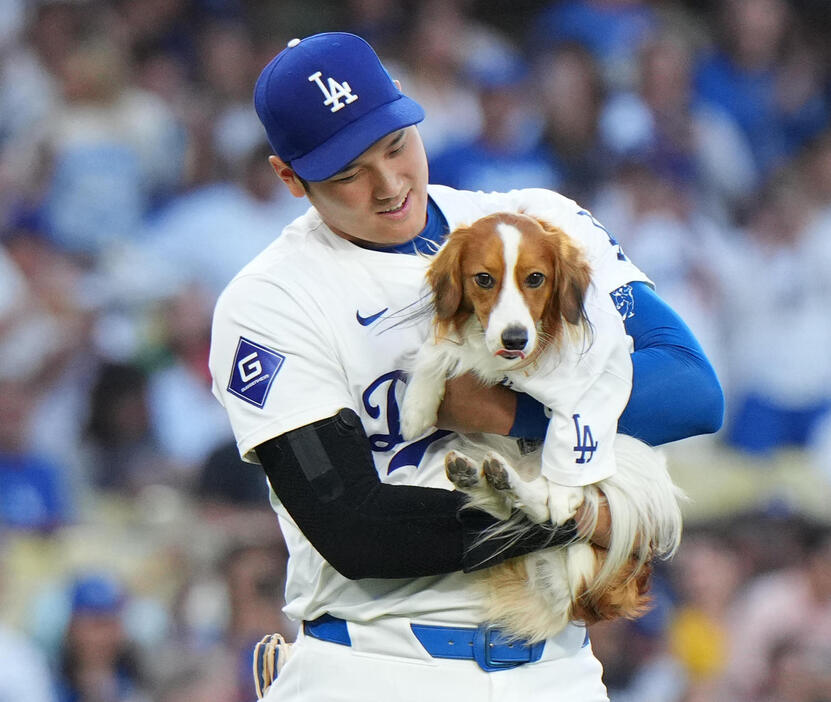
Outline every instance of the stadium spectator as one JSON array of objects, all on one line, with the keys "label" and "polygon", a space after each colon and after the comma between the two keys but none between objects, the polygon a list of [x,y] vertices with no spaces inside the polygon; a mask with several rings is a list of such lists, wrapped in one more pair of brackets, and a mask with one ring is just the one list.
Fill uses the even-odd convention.
[{"label": "stadium spectator", "polygon": [[705,530],[693,530],[685,533],[685,541],[672,565],[673,584],[678,600],[669,625],[670,650],[684,670],[691,689],[704,691],[717,689],[725,670],[729,640],[726,618],[733,599],[746,576],[744,563],[729,540]]},{"label": "stadium spectator", "polygon": [[794,35],[794,14],[785,0],[730,0],[721,4],[715,50],[702,55],[696,69],[695,84],[698,95],[729,110],[747,136],[758,167],[763,174],[769,174],[828,123],[829,111],[824,89],[820,55],[812,45],[810,34],[803,30]]},{"label": "stadium spectator", "polygon": [[89,573],[78,576],[70,586],[70,603],[71,611],[60,655],[61,684],[59,688],[59,702],[149,702],[147,691],[149,683],[143,672],[137,650],[126,634],[122,620],[122,613],[127,594],[119,580],[110,573]]},{"label": "stadium spectator", "polygon": [[483,122],[480,134],[474,138],[443,150],[430,160],[431,181],[465,190],[502,191],[514,188],[533,187],[555,188],[559,183],[559,178],[540,142],[540,118],[530,107],[525,86],[528,70],[523,60],[510,52],[483,55],[478,65],[474,58],[466,73],[468,81],[477,87]]},{"label": "stadium spectator", "polygon": [[810,447],[821,422],[831,409],[831,361],[825,350],[831,346],[831,319],[827,313],[831,298],[826,272],[829,253],[826,237],[810,237],[807,230],[815,211],[806,193],[804,177],[797,171],[776,179],[758,200],[745,230],[737,235],[740,248],[721,277],[725,288],[723,299],[730,365],[729,372],[734,393],[728,418],[726,440],[733,446],[750,453],[768,456],[781,447]]},{"label": "stadium spectator", "polygon": [[543,114],[544,124],[543,142],[555,169],[561,176],[560,192],[572,199],[591,205],[597,190],[609,173],[612,155],[600,138],[599,131],[600,112],[605,99],[605,89],[596,60],[585,48],[577,44],[563,44],[538,57],[532,82]]},{"label": "stadium spectator", "polygon": [[401,56],[401,71],[395,65],[395,72],[407,94],[422,105],[429,116],[422,124],[422,137],[428,156],[436,155],[449,147],[477,136],[482,127],[482,117],[475,89],[463,81],[464,51],[470,40],[466,36],[469,30],[456,2],[440,2],[433,0],[419,4],[404,39],[405,46]]},{"label": "stadium spectator", "polygon": [[670,595],[662,578],[657,577],[653,585],[653,601],[651,610],[636,621],[616,620],[600,623],[591,628],[592,641],[600,641],[597,654],[604,664],[604,680],[608,686],[610,702],[680,702],[687,688],[688,677],[682,663],[672,654],[668,637],[668,623],[673,611]]},{"label": "stadium spectator", "polygon": [[148,402],[152,432],[157,438],[164,453],[175,461],[181,472],[180,480],[191,486],[198,468],[212,451],[232,436],[226,415],[211,394],[207,361],[209,348],[211,313],[216,298],[198,285],[188,285],[164,306],[163,329],[165,344],[170,356],[163,365],[153,371],[148,382]]},{"label": "stadium spectator", "polygon": [[655,8],[644,0],[568,0],[564,2],[551,2],[533,19],[531,35],[531,50],[539,51],[561,44],[575,42],[587,48],[598,62],[605,82],[611,86],[622,87],[631,85],[634,78],[638,52],[643,42],[649,38],[658,26],[659,18]]},{"label": "stadium spectator", "polygon": [[54,679],[44,652],[25,636],[4,624],[0,624],[0,699],[12,701],[17,700],[29,702],[57,702]]},{"label": "stadium spectator", "polygon": [[[792,663],[806,664],[813,656],[827,656],[831,648],[831,533],[827,525],[818,525],[806,532],[799,565],[763,574],[749,582],[731,605],[727,618],[728,646],[726,673],[727,690],[736,702],[755,702],[762,699],[769,680],[767,672],[772,661],[776,661],[779,675]],[[825,680],[828,668],[827,664],[820,666]],[[790,642],[799,642],[796,649],[790,648]],[[822,693],[828,695],[827,687]],[[805,656],[806,649],[812,652]]]},{"label": "stadium spectator", "polygon": [[51,164],[44,184],[46,217],[53,236],[66,249],[91,262],[119,243],[133,238],[138,234],[142,220],[157,198],[161,197],[180,178],[184,155],[183,133],[169,109],[159,97],[137,88],[127,80],[128,58],[123,47],[99,35],[80,44],[61,66],[60,82],[64,103],[51,120],[45,142]]},{"label": "stadium spectator", "polygon": [[142,248],[153,261],[154,275],[163,275],[181,288],[192,282],[201,285],[213,301],[238,270],[252,257],[271,243],[284,226],[307,209],[305,203],[293,198],[274,182],[273,173],[267,162],[269,147],[259,141],[249,152],[238,156],[230,176],[216,179],[175,196],[147,222],[142,238]]},{"label": "stadium spectator", "polygon": [[63,467],[38,453],[36,449],[29,446],[26,440],[26,430],[32,407],[32,400],[27,383],[20,380],[0,378],[0,529],[22,530],[36,532],[48,532],[73,520],[74,510],[69,489],[64,476]]},{"label": "stadium spectator", "polygon": [[[196,493],[205,506],[226,506],[238,509],[263,508],[263,496],[267,493],[268,487],[260,472],[252,468],[251,464],[244,462],[240,459],[235,441],[230,440],[214,450],[201,467],[197,480]],[[274,520],[268,511],[270,522]]]},{"label": "stadium spectator", "polygon": [[209,101],[204,106],[212,114],[213,134],[212,148],[224,162],[235,168],[260,144],[262,139],[255,113],[252,117],[250,106],[250,90],[245,89],[256,77],[259,69],[252,37],[244,25],[236,21],[217,20],[210,23],[200,31],[198,39],[200,77]]},{"label": "stadium spectator", "polygon": [[644,44],[639,55],[636,90],[618,92],[611,97],[604,108],[600,123],[602,138],[621,159],[634,158],[647,161],[660,173],[672,173],[688,178],[696,198],[722,223],[729,223],[732,213],[743,206],[757,184],[758,174],[747,140],[730,113],[719,105],[695,95],[692,88],[693,49],[685,36],[676,30],[665,30]]},{"label": "stadium spectator", "polygon": [[239,702],[245,702],[250,698],[251,672],[251,657],[254,647],[265,635],[280,631],[291,641],[296,637],[297,627],[280,611],[285,602],[283,596],[287,555],[284,544],[279,539],[273,542],[253,543],[243,543],[231,549],[226,555],[223,565],[229,608],[229,617],[223,640],[235,657],[237,664],[237,686]]},{"label": "stadium spectator", "polygon": [[111,492],[115,491],[128,495],[135,494],[143,487],[156,483],[175,484],[176,468],[174,461],[165,454],[152,430],[147,394],[147,374],[137,366],[122,363],[104,362],[98,369],[91,391],[89,415],[86,430],[86,461],[90,478],[99,490]]},{"label": "stadium spectator", "polygon": [[759,702],[824,702],[831,697],[831,649],[825,648],[818,650],[795,637],[784,640],[773,649],[768,657],[766,681]]}]

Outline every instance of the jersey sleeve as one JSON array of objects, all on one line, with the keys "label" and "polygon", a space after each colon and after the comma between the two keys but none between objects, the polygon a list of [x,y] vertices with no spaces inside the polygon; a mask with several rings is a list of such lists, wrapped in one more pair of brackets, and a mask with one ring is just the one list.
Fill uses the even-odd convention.
[{"label": "jersey sleeve", "polygon": [[355,409],[349,393],[334,337],[316,303],[299,288],[289,292],[277,284],[256,276],[236,278],[219,298],[214,314],[209,365],[212,377],[212,391],[227,411],[241,457],[249,462],[258,463],[254,448],[265,441],[291,430],[332,415],[342,408]]}]

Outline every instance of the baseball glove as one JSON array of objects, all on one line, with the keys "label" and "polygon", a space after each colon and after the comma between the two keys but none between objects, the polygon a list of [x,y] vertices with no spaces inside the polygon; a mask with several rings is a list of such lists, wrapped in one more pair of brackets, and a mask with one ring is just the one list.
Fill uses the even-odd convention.
[{"label": "baseball glove", "polygon": [[258,699],[263,699],[274,681],[290,656],[292,644],[288,643],[280,633],[267,635],[255,646],[253,654],[253,672]]}]

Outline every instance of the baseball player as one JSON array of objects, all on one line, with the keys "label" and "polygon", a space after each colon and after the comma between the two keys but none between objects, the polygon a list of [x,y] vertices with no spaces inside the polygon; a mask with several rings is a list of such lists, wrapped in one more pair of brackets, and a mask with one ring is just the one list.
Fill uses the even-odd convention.
[{"label": "baseball player", "polygon": [[[548,418],[539,402],[505,387],[482,388],[464,377],[449,388],[438,427],[413,442],[403,442],[398,423],[407,362],[427,334],[429,315],[414,315],[421,305],[427,260],[449,230],[492,212],[522,210],[550,220],[580,241],[593,267],[595,285],[611,295],[634,342],[632,396],[618,428],[655,444],[719,428],[724,400],[714,372],[691,333],[650,288],[647,278],[627,259],[612,236],[574,202],[544,189],[485,194],[428,185],[427,161],[417,126],[424,116],[420,106],[400,92],[369,45],[350,33],[326,33],[292,41],[263,69],[255,88],[255,106],[275,155],[269,161],[294,196],[307,197],[312,207],[238,274],[219,298],[214,317],[210,363],[214,392],[229,414],[241,456],[264,467],[289,552],[285,612],[303,624],[290,656],[265,695],[267,700],[450,700],[469,699],[591,701],[608,699],[584,625],[575,623],[551,640],[532,645],[506,639],[482,620],[476,570],[501,560],[576,537],[573,523],[557,530],[542,527],[518,544],[480,543],[476,539],[494,520],[486,514],[460,508],[464,501],[445,478],[442,456],[458,442],[453,429],[478,430],[531,438],[544,437]],[[575,459],[591,460],[590,424],[582,424],[575,435]]]}]

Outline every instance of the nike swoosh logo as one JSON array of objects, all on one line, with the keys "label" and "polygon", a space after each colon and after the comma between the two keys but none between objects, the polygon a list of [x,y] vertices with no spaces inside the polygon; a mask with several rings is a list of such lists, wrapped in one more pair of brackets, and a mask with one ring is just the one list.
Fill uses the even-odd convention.
[{"label": "nike swoosh logo", "polygon": [[358,322],[361,326],[369,326],[380,318],[389,308],[384,308],[384,309],[370,316],[362,317],[358,311],[356,311],[356,318]]}]

